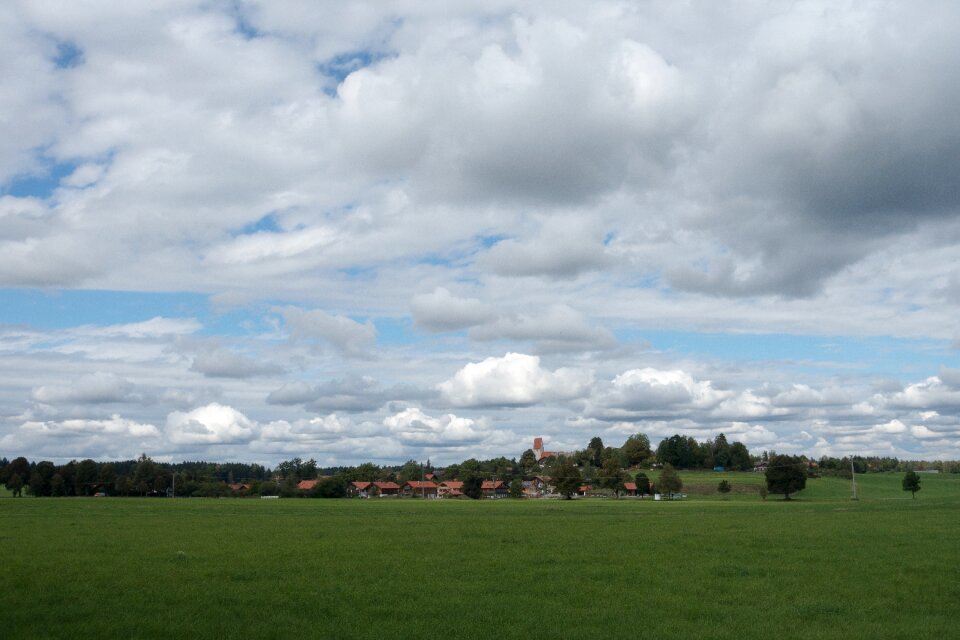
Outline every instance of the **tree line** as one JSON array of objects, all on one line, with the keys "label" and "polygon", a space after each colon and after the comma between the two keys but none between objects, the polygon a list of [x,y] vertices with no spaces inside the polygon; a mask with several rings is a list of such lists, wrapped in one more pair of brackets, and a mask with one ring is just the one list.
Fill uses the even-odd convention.
[{"label": "tree line", "polygon": [[[680,492],[679,478],[674,479],[676,469],[710,469],[749,470],[760,464],[766,471],[771,493],[783,493],[787,498],[805,478],[822,474],[848,475],[854,473],[927,470],[960,473],[960,461],[903,461],[889,457],[858,456],[839,458],[823,456],[817,461],[805,456],[781,456],[772,451],[753,456],[742,442],[729,442],[723,433],[701,442],[692,437],[675,434],[660,441],[654,450],[647,434],[635,433],[619,447],[606,446],[599,436],[592,437],[584,448],[567,455],[556,455],[539,462],[531,448],[524,451],[519,458],[469,459],[440,468],[410,459],[402,465],[384,466],[369,462],[354,466],[320,467],[314,459],[291,458],[271,469],[259,464],[191,461],[176,463],[157,462],[145,454],[129,461],[99,462],[89,459],[57,465],[49,461],[30,462],[24,457],[0,458],[0,482],[15,496],[90,496],[94,495],[219,497],[233,495],[257,495],[345,497],[349,483],[356,481],[387,481],[401,484],[411,479],[459,480],[464,482],[463,494],[479,499],[483,480],[501,480],[509,486],[511,495],[522,495],[522,482],[538,475],[550,477],[558,492],[569,498],[585,483],[620,495],[628,482],[636,482],[638,492],[649,493],[651,484],[643,469],[661,468],[657,489],[673,493]],[[297,487],[302,480],[318,480],[308,492]],[[778,474],[790,477],[779,481]]]}]

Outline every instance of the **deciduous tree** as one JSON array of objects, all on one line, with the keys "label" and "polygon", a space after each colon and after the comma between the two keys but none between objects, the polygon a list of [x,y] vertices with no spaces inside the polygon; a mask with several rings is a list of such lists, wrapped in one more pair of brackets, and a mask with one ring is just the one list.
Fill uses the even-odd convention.
[{"label": "deciduous tree", "polygon": [[566,499],[571,499],[573,494],[577,492],[582,481],[582,477],[580,471],[573,461],[568,458],[564,458],[557,466],[553,478],[553,482],[557,492]]},{"label": "deciduous tree", "polygon": [[664,464],[656,484],[657,490],[662,494],[666,494],[670,496],[681,491],[683,484],[675,468],[670,463]]},{"label": "deciduous tree", "polygon": [[807,473],[805,463],[798,458],[786,455],[774,455],[770,457],[766,473],[766,481],[768,492],[776,494],[783,494],[785,500],[791,500],[790,495],[805,488]]},{"label": "deciduous tree", "polygon": [[920,482],[920,476],[915,471],[911,470],[906,472],[902,482],[902,487],[904,491],[910,491],[913,499],[915,499],[915,493],[921,489]]}]

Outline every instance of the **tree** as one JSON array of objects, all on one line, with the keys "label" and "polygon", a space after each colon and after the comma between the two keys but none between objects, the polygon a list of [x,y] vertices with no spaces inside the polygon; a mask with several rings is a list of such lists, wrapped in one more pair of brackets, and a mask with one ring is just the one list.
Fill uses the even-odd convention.
[{"label": "tree", "polygon": [[38,471],[34,471],[30,476],[29,487],[29,493],[34,496],[37,497],[44,495],[45,483],[42,476]]},{"label": "tree", "polygon": [[602,440],[599,436],[595,436],[590,441],[588,447],[591,453],[590,460],[594,467],[602,467],[602,455],[604,448]]},{"label": "tree", "polygon": [[644,472],[639,472],[634,476],[634,481],[637,487],[637,495],[648,495],[650,492],[650,482],[648,477]]},{"label": "tree", "polygon": [[727,480],[721,480],[717,488],[718,492],[725,497],[731,490],[731,486]]},{"label": "tree", "polygon": [[730,445],[730,457],[729,464],[730,468],[742,470],[752,470],[752,461],[748,450],[743,443],[736,441]]},{"label": "tree", "polygon": [[402,484],[405,482],[413,480],[421,480],[424,472],[421,464],[413,460],[408,460],[402,467],[399,473],[399,483]]},{"label": "tree", "polygon": [[626,465],[631,467],[639,465],[651,455],[649,438],[644,433],[638,433],[629,437],[622,447],[622,451],[624,456]]},{"label": "tree", "polygon": [[521,467],[525,472],[529,472],[534,469],[537,465],[536,457],[532,449],[526,449],[520,457],[519,463]]},{"label": "tree", "polygon": [[902,482],[902,487],[904,491],[910,491],[915,500],[915,493],[921,489],[920,482],[920,476],[915,471],[911,470],[906,472]]},{"label": "tree", "polygon": [[473,472],[468,472],[464,477],[462,490],[463,494],[472,499],[480,499],[482,496],[482,477],[479,473]]},{"label": "tree", "polygon": [[624,484],[630,480],[630,476],[623,471],[619,462],[616,458],[609,458],[605,461],[601,470],[600,483],[601,487],[614,491],[616,497],[619,497],[620,493],[625,490]]},{"label": "tree", "polygon": [[676,470],[670,463],[665,463],[661,471],[660,476],[656,484],[657,490],[662,494],[666,494],[670,496],[681,491],[683,484]]},{"label": "tree", "polygon": [[771,455],[766,472],[766,481],[768,492],[776,494],[783,494],[785,500],[791,500],[790,495],[805,488],[807,475],[805,463],[798,458],[787,455]]},{"label": "tree", "polygon": [[521,479],[517,477],[512,480],[510,486],[510,496],[513,498],[521,498],[523,495],[523,487]]},{"label": "tree", "polygon": [[21,497],[22,495],[23,480],[18,473],[13,473],[7,480],[5,486],[15,497]]},{"label": "tree", "polygon": [[573,461],[573,460],[566,458],[559,463],[553,477],[554,484],[558,493],[568,500],[575,494],[581,485],[582,479],[580,471]]}]

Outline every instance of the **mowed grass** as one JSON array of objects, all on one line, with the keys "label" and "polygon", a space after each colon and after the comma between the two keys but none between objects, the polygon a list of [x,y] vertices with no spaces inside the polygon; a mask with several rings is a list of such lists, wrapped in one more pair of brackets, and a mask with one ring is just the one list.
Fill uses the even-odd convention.
[{"label": "mowed grass", "polygon": [[571,501],[272,500],[0,499],[3,591],[0,625],[2,638],[426,638],[852,638],[954,638],[960,625],[960,478],[925,476],[916,501],[900,490],[901,474],[863,476],[864,499],[849,501],[849,481],[821,478],[790,502],[744,494],[726,500],[696,497],[676,502],[600,499]]}]

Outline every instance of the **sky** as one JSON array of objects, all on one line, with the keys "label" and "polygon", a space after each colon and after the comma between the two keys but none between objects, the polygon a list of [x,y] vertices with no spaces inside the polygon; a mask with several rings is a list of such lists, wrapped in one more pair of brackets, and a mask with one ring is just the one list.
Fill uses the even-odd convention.
[{"label": "sky", "polygon": [[63,461],[82,458],[241,461],[268,464],[300,456],[328,465],[519,456],[540,435],[551,450],[579,450],[594,436],[615,447],[639,431],[658,441],[677,433],[703,440],[722,433],[752,450],[820,456],[877,455],[913,459],[960,459],[960,121],[954,110],[960,99],[960,6],[951,2],[588,2],[171,1],[150,3],[23,0],[0,4],[0,395],[0,456]]}]

